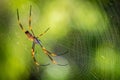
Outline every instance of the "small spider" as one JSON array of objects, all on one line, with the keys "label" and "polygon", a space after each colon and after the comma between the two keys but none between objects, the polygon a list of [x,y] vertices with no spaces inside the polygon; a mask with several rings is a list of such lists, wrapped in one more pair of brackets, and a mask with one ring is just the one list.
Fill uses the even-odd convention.
[{"label": "small spider", "polygon": [[[39,64],[36,59],[35,56],[35,52],[33,51],[35,51],[34,47],[35,49],[35,44],[39,44],[43,51],[49,58],[52,62],[52,63],[56,64],[58,63],[51,57],[58,56],[60,56],[56,54],[49,51],[43,46],[41,42],[38,38],[45,34],[50,28],[47,28],[44,32],[37,36],[36,37],[32,29],[31,24],[31,11],[32,7],[30,4],[30,8],[29,19],[29,28],[31,32],[31,33],[27,30],[24,29],[23,26],[20,21],[19,16],[19,12],[17,8],[17,17],[18,23],[23,32],[27,35],[28,39],[33,42],[32,45],[32,57],[34,61],[35,64],[38,65],[39,65]],[[58,65],[62,65],[60,64],[58,64]]]}]

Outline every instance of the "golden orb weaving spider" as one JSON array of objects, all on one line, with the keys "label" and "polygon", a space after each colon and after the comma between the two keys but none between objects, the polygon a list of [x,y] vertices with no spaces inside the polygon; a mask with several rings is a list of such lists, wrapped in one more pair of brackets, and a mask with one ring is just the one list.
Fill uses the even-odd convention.
[{"label": "golden orb weaving spider", "polygon": [[[33,42],[32,47],[32,57],[34,61],[34,62],[38,67],[39,64],[36,59],[35,56],[35,52],[33,51],[35,51],[34,47],[35,49],[35,44],[39,44],[43,51],[49,58],[52,62],[52,63],[57,64],[57,62],[51,57],[57,56],[61,56],[59,55],[58,55],[49,51],[42,45],[40,40],[38,38],[46,33],[50,28],[46,29],[44,32],[37,36],[36,37],[32,29],[31,22],[31,11],[32,7],[30,4],[30,8],[29,19],[29,29],[31,32],[31,33],[27,30],[24,29],[22,24],[21,24],[19,16],[19,12],[17,8],[17,17],[18,23],[23,32],[27,35],[28,39]],[[57,65],[61,65],[61,66],[63,65],[59,64]],[[63,52],[63,54],[64,54],[64,53]],[[61,55],[62,55],[62,54],[61,53]]]}]

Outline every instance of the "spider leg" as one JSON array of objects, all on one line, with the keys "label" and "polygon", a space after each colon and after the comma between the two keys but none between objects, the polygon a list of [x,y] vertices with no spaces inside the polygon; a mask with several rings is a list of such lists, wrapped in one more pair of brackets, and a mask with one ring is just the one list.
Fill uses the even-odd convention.
[{"label": "spider leg", "polygon": [[25,31],[20,21],[19,14],[18,8],[17,10],[17,17],[18,23],[23,32],[25,32]]},{"label": "spider leg", "polygon": [[58,64],[56,65],[63,66],[67,66],[69,64]]},{"label": "spider leg", "polygon": [[35,43],[33,41],[32,48],[32,57],[33,59],[35,64],[38,65],[40,64],[36,61],[35,56],[34,47],[35,49]]},{"label": "spider leg", "polygon": [[49,58],[52,62],[52,63],[56,64],[60,66],[65,66],[69,64],[59,64],[51,57],[58,56],[60,55],[57,55],[53,53],[52,53],[49,51],[45,49],[46,48],[41,45],[43,44],[40,44],[41,47],[43,51]]},{"label": "spider leg", "polygon": [[47,50],[45,47],[41,46],[43,51],[49,55],[53,57],[58,56],[64,55],[65,54],[69,52],[67,51],[66,51],[63,53],[58,55]]},{"label": "spider leg", "polygon": [[56,61],[50,56],[56,56],[56,54],[54,54],[46,50],[42,45],[41,43],[40,46],[45,54],[48,56],[51,61],[55,64],[57,64]]},{"label": "spider leg", "polygon": [[46,48],[42,46],[42,49],[44,53],[47,53],[45,54],[55,57],[53,56],[57,56],[57,54],[53,53],[52,53],[46,49]]},{"label": "spider leg", "polygon": [[51,60],[53,64],[57,64],[57,63],[49,54],[48,56],[50,60]]},{"label": "spider leg", "polygon": [[39,35],[38,35],[37,39],[38,38],[45,34],[50,28],[47,28],[44,32]]},{"label": "spider leg", "polygon": [[[32,57],[34,61],[34,62],[38,67],[39,65],[39,64],[35,58],[35,53],[34,49],[35,47],[35,43],[33,41],[32,48]],[[42,64],[39,66],[46,66],[51,65],[49,63],[47,64]]]},{"label": "spider leg", "polygon": [[[56,64],[60,66],[65,66],[69,64],[59,64],[51,57],[51,53],[52,55],[53,57],[53,53],[47,52],[49,51],[43,50],[44,53],[48,55],[49,59],[53,62],[52,63]],[[55,55],[55,54],[54,53],[54,55]]]},{"label": "spider leg", "polygon": [[33,35],[34,35],[34,33],[32,29],[31,22],[31,14],[32,6],[30,4],[30,8],[29,17],[29,28]]}]

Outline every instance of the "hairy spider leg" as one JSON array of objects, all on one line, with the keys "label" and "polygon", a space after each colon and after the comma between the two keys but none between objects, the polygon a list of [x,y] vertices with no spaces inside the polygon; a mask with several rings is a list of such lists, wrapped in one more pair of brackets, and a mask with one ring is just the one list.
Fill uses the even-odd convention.
[{"label": "hairy spider leg", "polygon": [[25,31],[20,21],[19,14],[18,8],[17,10],[17,17],[18,23],[23,32],[25,32]]},{"label": "hairy spider leg", "polygon": [[35,38],[34,43],[39,44],[43,51],[50,59],[54,64],[57,64],[55,60],[52,60],[54,59],[50,56],[56,56],[56,54],[54,54],[45,49],[45,47],[43,47],[43,46],[40,41],[40,40],[37,39],[39,38]]},{"label": "hairy spider leg", "polygon": [[34,61],[34,62],[37,66],[41,65],[39,66],[48,66],[50,64],[48,63],[49,64],[44,64],[40,65],[37,61],[35,57],[35,51],[34,47],[35,49],[35,44],[40,44],[40,41],[36,38],[34,38],[32,46],[32,57]]},{"label": "hairy spider leg", "polygon": [[38,35],[37,39],[38,38],[45,34],[50,28],[51,27],[47,28],[44,32],[39,35]]},{"label": "hairy spider leg", "polygon": [[[59,64],[52,57],[57,56],[56,54],[52,53],[45,49],[45,47],[41,46],[42,49],[43,51],[49,58],[52,61],[52,63],[59,65],[59,66],[65,66],[69,64]],[[53,56],[51,57],[51,56]]]},{"label": "hairy spider leg", "polygon": [[32,6],[30,4],[30,8],[29,17],[29,28],[33,35],[34,35],[34,33],[32,29],[31,22],[31,14]]},{"label": "hairy spider leg", "polygon": [[57,63],[49,54],[48,56],[50,60],[51,60],[53,64],[57,64]]},{"label": "hairy spider leg", "polygon": [[17,17],[18,23],[23,32],[27,35],[30,40],[34,39],[33,38],[33,35],[28,31],[24,29],[22,24],[21,24],[19,16],[19,12],[17,8]]},{"label": "hairy spider leg", "polygon": [[[45,48],[45,47],[43,47],[41,43],[39,44],[41,47],[44,53],[46,54],[52,62],[53,64],[56,64],[60,66],[65,66],[69,64],[58,64],[52,57],[59,56],[59,55],[56,55],[56,54],[52,53]],[[51,56],[53,56],[51,57]],[[66,52],[65,53],[66,53]]]},{"label": "hairy spider leg", "polygon": [[35,46],[35,43],[33,41],[32,48],[32,57],[34,61],[35,64],[38,65],[39,65],[39,64],[35,58],[35,54],[34,50]]},{"label": "hairy spider leg", "polygon": [[[57,64],[55,60],[53,60],[53,59],[50,55],[50,51],[49,54],[47,50],[45,50],[45,49],[42,45],[40,40],[37,39],[39,38],[34,38],[33,45],[34,43],[32,50],[32,54],[35,64],[39,65],[38,64],[38,63],[35,58],[34,55],[34,46],[35,44],[39,44],[45,54],[48,55],[48,56],[53,63],[56,64]],[[55,55],[55,54],[54,53],[54,55]],[[52,54],[52,56],[53,56],[53,55]]]},{"label": "hairy spider leg", "polygon": [[48,54],[49,59],[51,60],[53,64],[57,64],[57,62],[50,56],[56,56],[56,54],[52,55],[50,54],[53,54],[44,48],[46,47],[41,46],[43,47],[41,47],[43,51],[47,56]]},{"label": "hairy spider leg", "polygon": [[44,52],[53,57],[58,56],[56,54],[49,51],[44,47],[43,46],[41,47]]}]

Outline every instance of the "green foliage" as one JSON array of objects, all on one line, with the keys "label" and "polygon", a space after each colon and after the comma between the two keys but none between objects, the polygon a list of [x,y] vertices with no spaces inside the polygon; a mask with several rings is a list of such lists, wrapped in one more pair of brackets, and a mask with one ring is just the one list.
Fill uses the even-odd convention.
[{"label": "green foliage", "polygon": [[[119,80],[120,73],[119,69],[120,63],[120,49],[119,47],[120,41],[119,15],[119,11],[117,7],[119,7],[117,1],[107,0],[84,0],[28,0],[1,0],[0,3],[0,80]],[[39,67],[39,71],[36,67],[33,61],[31,54],[31,50],[32,42],[28,41],[26,36],[19,27],[17,21],[16,9],[19,9],[20,17],[21,23],[22,21],[23,27],[27,30],[29,30],[28,25],[28,21],[30,5],[32,5],[32,28],[37,36],[49,27],[50,29],[44,36],[40,37],[40,39],[45,47],[49,50],[58,54],[68,50],[67,54],[60,57],[53,57],[57,62],[61,64],[69,64],[66,66],[59,66],[51,63],[49,59],[42,51],[38,45],[35,49],[36,51],[36,57],[38,61],[42,64],[50,63],[50,65],[45,67],[41,66]]]}]

